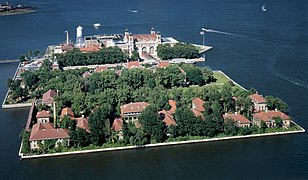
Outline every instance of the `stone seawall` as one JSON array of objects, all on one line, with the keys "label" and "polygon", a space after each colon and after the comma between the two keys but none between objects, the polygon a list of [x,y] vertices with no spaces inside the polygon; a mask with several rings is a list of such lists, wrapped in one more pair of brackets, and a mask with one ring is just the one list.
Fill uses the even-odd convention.
[{"label": "stone seawall", "polygon": [[282,135],[291,134],[303,133],[306,131],[302,127],[293,122],[294,124],[298,126],[301,130],[283,132],[279,132],[262,134],[244,135],[227,137],[215,138],[196,140],[183,141],[175,142],[160,143],[154,144],[150,144],[142,146],[130,146],[111,148],[107,148],[88,150],[84,150],[68,152],[58,153],[49,154],[33,155],[23,155],[19,150],[19,155],[21,159],[29,159],[38,158],[49,157],[62,156],[78,154],[97,153],[97,152],[114,151],[125,150],[143,148],[157,147],[164,146],[169,146],[186,144],[201,143],[218,141],[231,140],[249,138],[265,137],[272,136]]}]

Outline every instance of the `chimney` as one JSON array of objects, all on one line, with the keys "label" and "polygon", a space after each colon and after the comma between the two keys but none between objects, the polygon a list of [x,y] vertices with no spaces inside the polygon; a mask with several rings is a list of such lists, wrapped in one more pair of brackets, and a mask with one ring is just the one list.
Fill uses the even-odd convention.
[{"label": "chimney", "polygon": [[276,113],[278,110],[276,107],[275,109]]},{"label": "chimney", "polygon": [[84,118],[84,115],[82,115],[82,118]]},{"label": "chimney", "polygon": [[155,34],[155,31],[153,27],[151,29],[151,34]]},{"label": "chimney", "polygon": [[69,45],[69,35],[68,31],[64,31],[66,32],[66,45]]},{"label": "chimney", "polygon": [[265,108],[266,114],[268,111],[268,107]]},{"label": "chimney", "polygon": [[54,127],[56,127],[56,111],[55,102],[53,102],[53,106],[54,118]]},{"label": "chimney", "polygon": [[238,115],[238,112],[235,112],[235,115]]}]

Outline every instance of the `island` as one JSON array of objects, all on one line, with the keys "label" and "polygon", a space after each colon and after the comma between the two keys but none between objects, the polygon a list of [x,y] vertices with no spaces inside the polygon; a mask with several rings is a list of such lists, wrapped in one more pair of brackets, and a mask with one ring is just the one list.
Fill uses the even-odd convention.
[{"label": "island", "polygon": [[16,7],[12,5],[8,2],[5,4],[1,4],[0,2],[0,16],[14,15],[21,14],[31,13],[35,12],[35,8],[30,6],[24,6],[20,5],[16,6]]},{"label": "island", "polygon": [[19,154],[22,159],[117,150],[192,143],[276,135],[305,132],[303,128],[294,122],[287,112],[288,108],[287,104],[277,97],[260,95],[256,89],[247,90],[220,71],[214,71],[207,67],[200,67],[193,65],[195,59],[200,59],[200,48],[209,48],[180,42],[170,37],[163,37],[152,28],[150,34],[131,34],[127,29],[123,35],[99,35],[82,37],[82,26],[77,28],[76,42],[72,43],[69,39],[68,32],[66,42],[60,45],[49,46],[44,53],[44,57],[38,57],[40,52],[36,51],[27,53],[20,58],[21,62],[13,79],[8,80],[9,90],[2,107],[19,107],[26,104],[31,106],[26,125],[22,133],[22,141]]}]

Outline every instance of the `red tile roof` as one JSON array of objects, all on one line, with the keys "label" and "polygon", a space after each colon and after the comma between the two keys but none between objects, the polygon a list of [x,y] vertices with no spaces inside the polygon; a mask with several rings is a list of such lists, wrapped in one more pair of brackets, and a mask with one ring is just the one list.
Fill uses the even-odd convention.
[{"label": "red tile roof", "polygon": [[157,34],[134,34],[133,37],[136,42],[143,42],[156,41],[157,39]]},{"label": "red tile roof", "polygon": [[165,110],[160,111],[158,113],[159,115],[163,114],[164,117],[163,122],[166,122],[164,123],[168,126],[175,125],[173,126],[177,125],[175,120],[174,119],[171,114],[170,114]]},{"label": "red tile roof", "polygon": [[65,107],[67,108],[63,108],[61,112],[61,116],[59,117],[63,118],[66,114],[67,115],[71,118],[75,117],[74,116],[74,114],[72,110],[70,109],[72,108]]},{"label": "red tile roof", "polygon": [[44,111],[37,112],[36,118],[41,118],[50,117],[50,115],[49,111],[43,110]]},{"label": "red tile roof", "polygon": [[69,135],[67,130],[62,128],[55,129],[52,123],[39,123],[34,125],[33,125],[29,140],[30,141],[42,140],[53,139],[58,139],[69,138]]},{"label": "red tile roof", "polygon": [[82,76],[85,78],[91,76],[91,73],[89,71],[85,71],[87,72],[84,72]]},{"label": "red tile roof", "polygon": [[98,45],[88,45],[85,47],[81,47],[80,50],[82,52],[95,52],[100,50],[100,46]]},{"label": "red tile roof", "polygon": [[171,108],[168,112],[171,114],[175,114],[176,110],[176,101],[172,100],[168,100],[168,102],[171,107]]},{"label": "red tile roof", "polygon": [[224,115],[223,116],[223,117],[225,121],[229,119],[233,120],[235,122],[239,122],[241,124],[246,124],[251,122],[244,116],[239,114],[226,114]]},{"label": "red tile roof", "polygon": [[151,104],[144,102],[137,102],[135,103],[126,104],[121,106],[120,107],[122,116],[125,112],[126,113],[141,112],[143,110],[149,105]]},{"label": "red tile roof", "polygon": [[89,124],[88,123],[88,119],[84,117],[79,117],[81,118],[75,118],[75,119],[77,122],[77,127],[78,127],[85,130],[85,131],[90,132]]},{"label": "red tile roof", "polygon": [[194,107],[195,105],[195,109],[202,112],[203,111],[205,111],[205,108],[203,106],[205,102],[200,98],[196,98],[192,100],[192,103]]},{"label": "red tile roof", "polygon": [[94,71],[97,72],[101,72],[108,69],[108,67],[106,66],[100,66],[96,67]]},{"label": "red tile roof", "polygon": [[123,127],[123,122],[122,118],[115,118],[113,124],[111,128],[113,131],[122,131]]},{"label": "red tile roof", "polygon": [[262,103],[266,103],[267,102],[265,98],[261,95],[257,94],[254,94],[250,95],[250,97],[254,103],[258,103],[256,104]]},{"label": "red tile roof", "polygon": [[170,64],[168,61],[163,61],[161,62],[157,65],[157,68],[165,68],[171,65]]},{"label": "red tile roof", "polygon": [[140,68],[140,63],[137,61],[131,61],[127,63],[127,67],[128,69],[135,68]]},{"label": "red tile roof", "polygon": [[53,103],[55,96],[57,96],[57,92],[53,90],[49,89],[51,90],[49,90],[43,94],[42,101],[42,102],[46,104],[50,104]]},{"label": "red tile roof", "polygon": [[195,109],[191,108],[193,109],[191,109],[195,116],[196,117],[202,117],[200,118],[204,119],[204,115],[199,111]]},{"label": "red tile roof", "polygon": [[282,112],[278,111],[269,111],[267,112],[261,112],[254,114],[252,114],[254,119],[256,119],[261,120],[266,122],[267,121],[271,121],[273,117],[279,117],[284,120],[290,120],[291,118]]}]

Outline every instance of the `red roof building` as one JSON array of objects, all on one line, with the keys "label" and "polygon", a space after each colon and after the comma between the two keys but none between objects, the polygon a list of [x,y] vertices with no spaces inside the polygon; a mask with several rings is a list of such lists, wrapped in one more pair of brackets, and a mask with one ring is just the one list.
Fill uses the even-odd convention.
[{"label": "red roof building", "polygon": [[205,111],[205,108],[203,107],[205,102],[200,98],[196,98],[192,100],[192,108],[196,110],[201,112]]},{"label": "red roof building", "polygon": [[171,114],[170,114],[165,110],[161,110],[163,111],[159,111],[158,113],[163,121],[167,126],[171,126],[171,125],[175,126],[177,125],[176,122]]},{"label": "red roof building", "polygon": [[49,89],[51,90],[49,90],[43,94],[42,100],[42,104],[43,103],[47,105],[51,106],[51,105],[53,102],[55,97],[57,96],[57,92],[56,91]]},{"label": "red roof building", "polygon": [[204,119],[204,115],[202,114],[203,113],[197,110],[192,108],[193,109],[191,109],[195,116],[196,117],[202,117],[200,118]]},{"label": "red roof building", "polygon": [[138,117],[145,108],[151,104],[144,102],[134,102],[136,103],[131,103],[120,106],[121,111],[121,115],[123,119],[123,120],[127,121],[131,121],[135,124],[138,119]]},{"label": "red roof building", "polygon": [[131,61],[126,64],[127,69],[138,68],[140,68],[140,63],[137,61]]},{"label": "red roof building", "polygon": [[30,142],[30,147],[31,149],[35,149],[39,148],[38,141],[49,140],[53,139],[57,139],[56,146],[57,146],[59,142],[63,143],[63,139],[68,139],[69,137],[68,131],[66,129],[60,128],[56,129],[52,123],[46,122],[48,123],[38,123],[34,125],[33,125],[29,140]]},{"label": "red roof building", "polygon": [[161,61],[157,66],[157,68],[165,68],[171,65],[170,64],[168,61]]},{"label": "red roof building", "polygon": [[261,127],[261,121],[265,122],[266,124],[269,128],[277,126],[276,125],[276,123],[274,117],[279,117],[281,118],[283,122],[283,126],[288,127],[290,127],[290,124],[291,118],[282,112],[278,111],[264,111],[266,112],[261,112],[254,114],[252,114],[253,118],[253,124],[258,126]]},{"label": "red roof building", "polygon": [[43,110],[44,111],[37,112],[36,119],[37,117],[37,123],[44,123],[49,122],[49,119],[50,115],[49,111]]},{"label": "red roof building", "polygon": [[90,132],[90,130],[88,122],[88,118],[82,117],[78,118],[75,118],[75,119],[77,123],[77,127],[78,127],[85,130],[86,132]]},{"label": "red roof building", "polygon": [[151,42],[156,41],[157,41],[157,34],[134,34],[133,37],[134,41],[137,42],[148,42],[153,41]]},{"label": "red roof building", "polygon": [[64,107],[61,111],[61,114],[60,119],[61,119],[66,115],[70,117],[72,119],[74,119],[74,114],[71,108],[67,107],[65,109]]},{"label": "red roof building", "polygon": [[177,106],[176,108],[176,101],[172,100],[168,100],[168,102],[171,107],[171,108],[168,112],[171,114],[175,114]]},{"label": "red roof building", "polygon": [[251,122],[244,116],[236,113],[237,114],[229,114],[227,113],[224,115],[223,116],[225,122],[230,119],[231,120],[232,120],[238,125],[236,126],[243,127],[250,127]]},{"label": "red roof building", "polygon": [[80,51],[84,53],[91,52],[96,52],[100,50],[100,46],[98,45],[93,45],[95,44],[91,45],[88,45],[84,47],[82,47],[81,46]]},{"label": "red roof building", "polygon": [[267,104],[267,102],[265,98],[263,96],[256,93],[257,94],[253,94],[249,96],[251,99],[254,105],[254,108],[255,112],[264,111],[266,110],[267,106],[266,102]]},{"label": "red roof building", "polygon": [[106,70],[109,68],[106,66],[99,66],[95,68],[94,72],[101,72]]},{"label": "red roof building", "polygon": [[112,130],[117,132],[122,131],[123,127],[123,122],[122,118],[115,118],[113,124],[111,128]]}]

